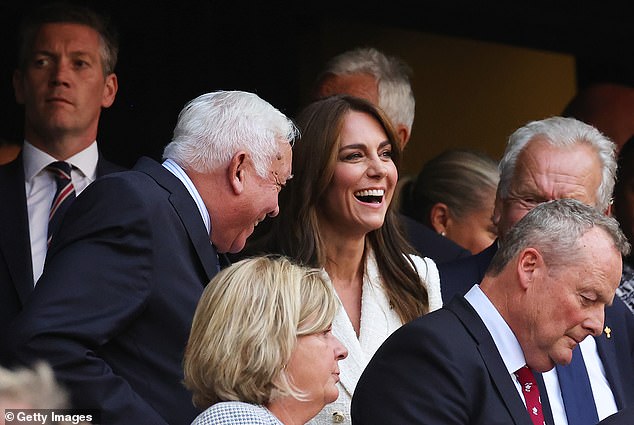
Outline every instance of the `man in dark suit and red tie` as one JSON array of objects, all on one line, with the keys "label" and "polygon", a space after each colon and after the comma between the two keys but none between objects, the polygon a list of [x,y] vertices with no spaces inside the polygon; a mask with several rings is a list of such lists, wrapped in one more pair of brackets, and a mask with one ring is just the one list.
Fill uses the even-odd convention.
[{"label": "man in dark suit and red tie", "polygon": [[[498,234],[502,236],[525,214],[538,204],[551,199],[572,198],[594,207],[598,211],[609,216],[616,171],[615,146],[609,139],[595,128],[574,118],[552,117],[541,120],[529,122],[512,133],[500,163],[500,180],[496,196],[494,219],[498,228]],[[634,317],[619,297],[605,310],[604,333],[598,336],[586,338],[573,353],[573,360],[568,366],[560,366],[542,375],[556,425],[591,425],[625,407],[634,405]],[[496,240],[491,246],[478,254],[440,265],[441,286],[444,302],[450,301],[454,294],[465,294],[474,283],[480,282],[499,245]]]},{"label": "man in dark suit and red tie", "polygon": [[[118,43],[113,27],[101,16],[86,7],[63,5],[44,5],[25,17],[20,29],[18,66],[13,79],[16,100],[25,107],[24,145],[17,159],[0,167],[0,299],[0,333],[4,330],[26,302],[43,270],[49,240],[55,225],[59,223],[67,204],[89,184],[100,176],[124,169],[105,160],[99,151],[96,139],[101,110],[110,106],[114,101],[118,86],[114,69],[117,61]],[[60,176],[66,176],[64,198],[56,197]],[[49,216],[56,199],[66,199],[54,212],[49,225]]]},{"label": "man in dark suit and red tie", "polygon": [[499,247],[481,283],[473,285],[465,296],[459,295],[441,309],[406,324],[385,341],[364,371],[355,390],[352,403],[353,424],[364,425],[392,423],[416,425],[457,424],[471,425],[498,424],[532,425],[553,424],[547,399],[540,396],[534,373],[550,370],[557,364],[569,364],[576,346],[587,336],[597,336],[603,331],[604,307],[612,302],[620,280],[621,256],[629,252],[630,246],[615,220],[576,200],[564,199],[542,203],[531,210],[499,241]]}]

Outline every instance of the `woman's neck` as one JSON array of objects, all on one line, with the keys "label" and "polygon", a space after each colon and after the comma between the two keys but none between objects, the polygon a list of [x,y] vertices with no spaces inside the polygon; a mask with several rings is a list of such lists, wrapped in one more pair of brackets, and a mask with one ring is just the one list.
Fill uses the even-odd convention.
[{"label": "woman's neck", "polygon": [[315,416],[322,409],[320,408],[315,409],[310,403],[300,401],[290,396],[287,396],[271,402],[265,406],[276,418],[285,425],[303,425]]},{"label": "woman's neck", "polygon": [[324,267],[333,282],[337,281],[354,283],[359,281],[363,274],[363,266],[365,251],[365,239],[355,240],[340,241],[336,243],[327,242],[326,251],[326,263]]}]

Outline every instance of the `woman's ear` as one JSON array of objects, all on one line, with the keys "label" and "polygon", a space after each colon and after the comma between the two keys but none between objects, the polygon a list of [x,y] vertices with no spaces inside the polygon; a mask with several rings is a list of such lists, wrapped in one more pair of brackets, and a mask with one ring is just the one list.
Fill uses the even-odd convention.
[{"label": "woman's ear", "polygon": [[430,222],[435,231],[442,236],[446,235],[449,218],[449,210],[447,205],[439,202],[433,205],[430,211]]}]

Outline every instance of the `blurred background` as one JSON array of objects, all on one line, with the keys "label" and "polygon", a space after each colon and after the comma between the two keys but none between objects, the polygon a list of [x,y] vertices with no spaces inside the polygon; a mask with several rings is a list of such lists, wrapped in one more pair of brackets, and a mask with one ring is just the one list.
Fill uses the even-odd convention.
[{"label": "blurred background", "polygon": [[[120,55],[116,70],[119,80],[119,91],[114,105],[103,113],[98,138],[101,149],[109,159],[130,167],[141,154],[159,159],[164,145],[170,140],[177,115],[187,101],[203,93],[220,89],[252,90],[291,117],[305,104],[313,81],[329,57],[357,46],[372,46],[406,61],[413,68],[416,100],[416,115],[411,140],[407,146],[403,174],[415,173],[425,161],[449,147],[476,148],[499,160],[509,134],[528,121],[560,114],[578,91],[599,81],[634,86],[634,13],[609,3],[596,2],[568,7],[553,5],[544,8],[532,2],[516,2],[494,7],[475,2],[461,3],[392,0],[380,2],[308,2],[281,0],[277,2],[192,0],[176,1],[83,1],[112,17],[120,33]],[[16,60],[15,32],[22,13],[39,2],[25,0],[0,2],[0,138],[22,140],[22,111],[14,100],[11,79]]]}]

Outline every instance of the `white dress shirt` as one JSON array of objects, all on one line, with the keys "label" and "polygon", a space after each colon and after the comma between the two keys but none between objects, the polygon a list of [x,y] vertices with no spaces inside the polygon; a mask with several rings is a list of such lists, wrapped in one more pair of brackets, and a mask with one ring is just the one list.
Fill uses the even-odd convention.
[{"label": "white dress shirt", "polygon": [[515,384],[516,389],[522,401],[526,404],[520,383],[514,373],[526,364],[526,361],[522,349],[513,332],[495,307],[483,292],[477,283],[469,290],[465,296],[466,300],[470,303],[484,323],[492,338],[500,354],[510,376]]},{"label": "white dress shirt", "polygon": [[166,159],[161,165],[173,174],[183,183],[195,202],[200,213],[208,233],[209,234],[211,230],[210,217],[209,213],[201,197],[194,184],[185,172],[177,163],[170,159]]},{"label": "white dress shirt", "polygon": [[[25,174],[25,186],[27,205],[32,261],[33,276],[35,284],[42,273],[47,250],[48,216],[57,188],[54,175],[44,169],[51,163],[58,160],[25,141],[22,152]],[[71,178],[77,195],[96,178],[96,171],[98,159],[98,151],[97,142],[95,141],[88,147],[65,161],[72,165]]]}]

